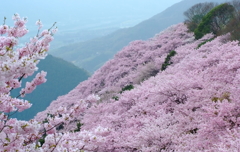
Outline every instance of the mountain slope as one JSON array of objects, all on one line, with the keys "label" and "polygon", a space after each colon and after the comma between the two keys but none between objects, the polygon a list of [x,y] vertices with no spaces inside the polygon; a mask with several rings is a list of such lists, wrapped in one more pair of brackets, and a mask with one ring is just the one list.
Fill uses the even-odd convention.
[{"label": "mountain slope", "polygon": [[[85,70],[81,69],[80,69],[72,64],[62,59],[51,56],[53,55],[48,55],[45,60],[40,61],[39,66],[38,64],[39,70],[37,71],[39,71],[43,70],[47,72],[47,82],[37,87],[38,88],[31,93],[32,94],[28,94],[23,98],[29,101],[33,104],[31,108],[19,113],[17,113],[13,116],[23,120],[28,120],[32,118],[36,113],[45,109],[48,107],[51,102],[51,101],[55,100],[58,96],[66,94],[76,86],[82,81],[86,80],[89,76],[89,75]],[[26,80],[23,80],[23,84],[25,84],[24,82],[32,80],[33,76],[32,76]],[[16,96],[19,90],[14,90],[13,94]]]},{"label": "mountain slope", "polygon": [[[239,115],[240,111],[239,102],[240,96],[239,92],[240,88],[240,50],[239,41],[229,41],[229,35],[215,37],[211,33],[198,40],[194,39],[193,33],[188,32],[187,27],[183,24],[179,24],[169,28],[147,41],[135,41],[118,52],[113,59],[109,61],[92,75],[89,79],[83,82],[66,95],[60,97],[56,100],[43,112],[39,113],[35,118],[38,120],[46,119],[47,113],[53,114],[55,120],[63,120],[64,124],[59,131],[64,133],[58,135],[65,142],[59,142],[58,147],[65,147],[67,142],[67,146],[72,145],[76,146],[76,140],[80,142],[81,147],[94,151],[117,151],[121,152],[130,151],[220,151],[238,151],[240,142],[239,138],[240,134],[239,129]],[[169,55],[173,49],[177,54],[168,60],[168,67],[162,71],[162,67],[166,62]],[[78,131],[67,136],[63,136],[69,132],[67,131]],[[130,85],[133,87],[125,88]]]},{"label": "mountain slope", "polygon": [[[164,61],[169,51],[174,50],[178,47],[185,44],[189,42],[193,36],[191,33],[186,33],[187,29],[184,24],[180,24],[171,27],[167,29],[163,32],[151,39],[147,41],[135,41],[131,43],[116,54],[114,58],[110,60],[106,63],[99,69],[87,80],[79,84],[76,88],[71,91],[66,95],[58,97],[59,98],[51,103],[51,104],[45,111],[38,114],[42,117],[46,116],[47,114],[55,111],[59,105],[66,107],[73,104],[79,100],[87,97],[92,94],[98,94],[103,98],[107,98],[107,96],[113,96],[123,88],[128,85],[135,85],[139,84],[143,81],[159,72]],[[187,42],[186,39],[190,39]]]},{"label": "mountain slope", "polygon": [[[55,50],[53,50],[52,54],[58,57],[60,57],[75,64],[76,65],[85,69],[91,72],[93,72],[103,65],[106,61],[112,58],[116,52],[120,50],[130,42],[134,40],[145,40],[150,38],[164,29],[171,25],[179,23],[184,21],[183,12],[196,3],[208,1],[209,0],[198,0],[194,1],[190,0],[184,0],[170,7],[164,11],[141,23],[133,27],[129,28],[121,29],[109,35],[84,42],[77,43],[70,45],[65,46]],[[224,0],[211,0],[209,1],[220,2]]]}]

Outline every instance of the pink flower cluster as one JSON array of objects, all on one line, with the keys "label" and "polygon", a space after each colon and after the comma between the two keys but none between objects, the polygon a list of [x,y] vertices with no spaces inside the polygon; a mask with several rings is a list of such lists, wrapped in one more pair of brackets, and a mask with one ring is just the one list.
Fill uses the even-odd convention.
[{"label": "pink flower cluster", "polygon": [[23,98],[25,95],[26,94],[28,94],[32,92],[36,87],[36,86],[46,82],[46,78],[45,77],[47,73],[43,71],[42,71],[36,75],[34,79],[30,82],[26,82],[26,87],[22,89],[20,93]]},{"label": "pink flower cluster", "polygon": [[[36,145],[36,141],[42,137],[43,133],[41,130],[41,123],[34,120],[28,121],[22,121],[14,119],[10,116],[16,112],[20,112],[30,108],[32,104],[25,100],[19,99],[20,95],[24,96],[25,94],[30,93],[36,88],[36,86],[46,82],[45,75],[46,77],[46,72],[42,71],[38,73],[34,79],[30,82],[27,82],[25,88],[23,88],[18,97],[12,97],[11,92],[14,89],[22,87],[21,81],[22,79],[32,75],[38,69],[37,66],[39,59],[44,59],[46,56],[49,48],[49,44],[53,39],[53,34],[50,29],[47,33],[45,32],[39,36],[33,38],[21,48],[17,47],[18,43],[18,38],[24,36],[28,31],[25,25],[27,21],[26,18],[21,18],[17,13],[13,17],[14,22],[14,26],[12,27],[5,25],[0,26],[0,93],[0,147],[1,151],[11,152],[14,151],[31,151],[35,149]],[[56,29],[53,30],[56,32]]]}]

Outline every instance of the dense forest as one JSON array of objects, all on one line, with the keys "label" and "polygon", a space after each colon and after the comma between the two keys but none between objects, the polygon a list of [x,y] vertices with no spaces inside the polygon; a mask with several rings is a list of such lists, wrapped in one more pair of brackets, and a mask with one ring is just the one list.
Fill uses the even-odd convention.
[{"label": "dense forest", "polygon": [[[0,42],[0,67],[1,71],[0,78],[0,120],[0,148],[4,151],[46,151],[53,152],[64,151],[95,152],[180,152],[191,151],[236,152],[240,150],[240,62],[239,28],[240,24],[240,1],[234,0],[230,2],[219,4],[208,2],[196,4],[184,12],[186,19],[184,23],[180,23],[169,27],[152,38],[147,40],[136,40],[126,46],[92,75],[67,94],[59,97],[50,104],[45,111],[40,112],[31,121],[22,121],[10,118],[11,114],[18,111],[23,111],[31,106],[27,101],[11,97],[11,91],[20,87],[21,79],[31,75],[36,69],[38,59],[43,59],[56,29],[43,30],[39,37],[31,39],[27,47],[17,49],[17,51],[13,51],[15,37],[23,37],[25,29],[25,20],[15,15],[15,26],[11,28],[4,25],[0,26],[0,33],[7,36],[2,36]],[[22,97],[31,92],[39,85],[45,82],[46,72],[39,72],[31,82],[27,82],[25,87],[19,92]],[[41,27],[41,23],[37,24]]]}]

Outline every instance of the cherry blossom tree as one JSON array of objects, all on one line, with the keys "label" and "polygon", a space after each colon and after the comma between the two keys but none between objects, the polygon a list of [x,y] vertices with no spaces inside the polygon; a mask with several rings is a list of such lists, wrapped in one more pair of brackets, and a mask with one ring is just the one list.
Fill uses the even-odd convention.
[{"label": "cherry blossom tree", "polygon": [[[182,23],[169,28],[147,41],[134,41],[117,53],[113,59],[107,62],[104,66],[94,73],[92,77],[80,84],[68,94],[60,97],[56,100],[44,111],[38,114],[32,121],[22,121],[10,118],[12,113],[30,108],[31,104],[27,101],[18,98],[32,92],[37,86],[45,82],[46,73],[42,71],[30,82],[26,83],[17,97],[11,97],[11,90],[21,87],[21,80],[25,77],[29,76],[37,70],[37,63],[46,56],[52,37],[55,32],[54,28],[40,32],[42,24],[38,20],[39,33],[23,47],[17,47],[18,39],[28,32],[25,27],[26,20],[15,14],[14,19],[15,23],[13,28],[5,25],[0,26],[1,39],[0,44],[1,48],[0,65],[0,111],[0,149],[4,151],[45,151],[49,152],[68,151],[84,151],[93,152],[97,151],[126,152],[142,151],[147,152],[192,151],[230,151],[234,152],[240,150],[240,108],[239,104],[240,94],[240,68],[239,41],[230,41],[230,35],[228,34],[216,37],[211,33],[203,36],[200,40],[194,40],[194,33],[189,33],[187,27]],[[175,54],[171,55],[174,50]]]},{"label": "cherry blossom tree", "polygon": [[[171,27],[148,41],[134,41],[115,55],[114,59],[107,62],[104,66],[94,73],[92,77],[80,84],[68,94],[60,97],[49,106],[45,111],[40,113],[36,116],[36,120],[42,120],[46,117],[47,113],[58,113],[59,104],[66,109],[64,113],[70,113],[67,111],[74,111],[79,104],[84,104],[79,106],[81,112],[71,117],[71,121],[64,122],[64,128],[58,131],[61,132],[73,131],[77,122],[81,122],[81,127],[78,132],[63,133],[64,135],[59,134],[54,138],[59,139],[57,148],[67,148],[74,151],[80,150],[91,151],[167,151],[231,151],[235,152],[240,150],[239,135],[239,127],[240,123],[239,118],[240,111],[239,102],[239,60],[239,51],[240,49],[238,41],[230,41],[229,34],[216,37],[212,34],[208,34],[198,40],[194,40],[193,33],[189,33],[186,26],[182,23]],[[160,70],[168,55],[173,50],[177,53],[170,60],[172,64],[168,66],[164,71]],[[133,85],[133,89],[129,91],[121,91],[124,86]],[[45,139],[54,137],[48,136]]]},{"label": "cherry blossom tree", "polygon": [[[1,151],[25,151],[28,149],[34,149],[34,144],[29,144],[34,142],[41,137],[41,132],[39,132],[41,126],[38,122],[34,120],[28,121],[21,121],[11,117],[14,113],[22,111],[31,107],[31,103],[23,99],[18,98],[23,97],[27,94],[31,93],[37,86],[45,82],[46,82],[45,75],[46,77],[46,72],[42,71],[38,73],[34,79],[30,82],[27,82],[23,88],[21,82],[22,79],[32,75],[38,69],[37,65],[40,60],[45,58],[49,49],[49,44],[53,39],[53,35],[57,30],[54,26],[48,30],[40,31],[42,25],[41,21],[37,21],[38,30],[38,34],[22,47],[18,47],[19,39],[28,33],[28,31],[25,25],[28,19],[24,18],[21,18],[17,13],[13,17],[14,25],[11,27],[6,25],[5,22],[6,18],[4,18],[4,23],[0,27],[0,95],[0,147]],[[11,96],[11,90],[22,87],[21,91],[17,97]]]},{"label": "cherry blossom tree", "polygon": [[[25,100],[20,98],[32,92],[39,85],[46,82],[46,78],[45,77],[47,73],[43,71],[39,72],[31,82],[26,82],[25,86],[22,87],[21,81],[23,79],[31,75],[38,70],[37,65],[41,59],[45,58],[49,49],[49,43],[53,40],[53,36],[56,31],[55,24],[49,29],[41,31],[42,25],[41,21],[37,21],[38,31],[37,35],[22,47],[18,47],[19,39],[29,32],[28,31],[25,25],[27,21],[27,18],[22,18],[17,14],[13,15],[14,26],[12,27],[5,25],[5,17],[4,24],[0,26],[0,75],[0,149],[5,152],[26,151],[60,151],[93,150],[98,147],[96,143],[104,143],[105,136],[108,134],[109,130],[100,126],[90,131],[83,131],[77,134],[80,130],[81,124],[74,130],[70,130],[63,132],[57,131],[64,127],[67,129],[72,127],[70,122],[77,121],[76,116],[82,115],[87,108],[99,100],[98,96],[93,95],[89,95],[86,99],[79,102],[72,106],[70,110],[65,107],[61,106],[53,113],[47,115],[43,121],[37,121],[33,119],[29,121],[21,121],[11,117],[14,113],[23,111],[31,107],[31,103]],[[12,89],[23,87],[22,88],[18,96],[14,97],[11,94]]]}]

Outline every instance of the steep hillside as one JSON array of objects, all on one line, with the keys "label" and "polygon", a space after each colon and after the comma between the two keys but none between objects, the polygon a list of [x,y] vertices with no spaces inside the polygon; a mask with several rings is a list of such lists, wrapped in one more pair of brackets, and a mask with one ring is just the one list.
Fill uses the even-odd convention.
[{"label": "steep hillside", "polygon": [[110,59],[120,50],[130,42],[134,40],[146,40],[152,37],[157,33],[158,33],[166,28],[171,25],[179,23],[184,21],[183,12],[193,5],[197,3],[202,2],[211,1],[220,3],[225,0],[184,0],[170,7],[164,11],[141,23],[133,27],[129,28],[121,29],[113,33],[103,37],[87,41],[65,46],[55,50],[53,50],[52,54],[58,57],[60,57],[75,64],[76,65],[85,69],[91,72],[93,72],[102,66],[106,61]]},{"label": "steep hillside", "polygon": [[[47,116],[46,115],[57,110],[55,106],[58,105],[62,105],[67,106],[71,104],[70,102],[73,101],[73,103],[78,100],[83,99],[92,94],[92,93],[102,95],[103,98],[107,98],[107,96],[113,96],[117,93],[123,88],[128,85],[140,84],[144,80],[150,77],[155,75],[159,72],[164,61],[169,51],[174,50],[178,47],[182,45],[187,43],[192,40],[192,33],[187,33],[187,28],[182,24],[180,25],[171,27],[154,38],[147,41],[135,41],[131,43],[115,55],[114,59],[109,61],[92,75],[88,80],[81,83],[73,90],[67,95],[60,97],[56,100],[52,102],[43,115]],[[66,98],[70,98],[68,102],[66,102]],[[184,41],[188,39],[188,41]]]},{"label": "steep hillside", "polygon": [[[59,122],[60,119],[66,120],[59,131],[67,131],[71,130],[77,133],[71,133],[60,135],[62,142],[57,145],[64,149],[66,141],[70,145],[76,147],[84,147],[79,149],[99,151],[163,151],[220,151],[222,152],[231,150],[236,152],[239,147],[239,127],[240,123],[238,119],[240,111],[239,102],[240,97],[239,93],[240,87],[239,65],[240,57],[239,53],[240,47],[238,41],[229,41],[229,35],[215,37],[211,34],[207,34],[202,38],[198,40],[194,39],[193,33],[188,33],[185,24],[179,24],[169,28],[153,38],[147,41],[135,41],[116,54],[114,58],[108,62],[86,81],[83,82],[68,94],[60,97],[51,103],[47,110],[38,114],[35,118],[38,120],[44,120],[49,112],[54,118],[48,117],[48,121]],[[77,144],[73,140],[78,140],[82,142]],[[177,54],[172,54],[173,50]]]},{"label": "steep hillside", "polygon": [[[33,104],[31,108],[19,113],[17,113],[13,116],[15,117],[22,120],[27,120],[31,119],[39,112],[45,109],[50,105],[51,101],[55,100],[58,96],[66,94],[75,87],[82,81],[86,80],[89,76],[89,75],[85,70],[81,69],[80,69],[72,64],[59,58],[53,57],[52,55],[48,55],[45,60],[43,60],[39,63],[38,68],[39,66],[39,71],[43,70],[47,72],[47,81],[46,83],[39,86],[37,88],[33,93],[26,95],[25,99],[30,101]],[[35,75],[26,80],[22,80],[24,85],[27,80],[30,82]],[[13,95],[17,95],[19,91],[20,90],[14,90]]]},{"label": "steep hillside", "polygon": [[[25,121],[9,118],[12,113],[30,108],[28,101],[12,97],[11,91],[20,86],[23,75],[30,75],[36,69],[37,59],[44,56],[46,43],[45,35],[39,43],[34,40],[30,43],[37,46],[27,50],[31,53],[24,59],[24,49],[19,49],[15,52],[8,48],[14,43],[9,43],[8,39],[2,37],[2,43],[4,47],[1,57],[2,61],[1,67],[2,75],[0,109],[0,150],[5,151],[85,151],[100,152],[224,152],[238,152],[240,148],[240,58],[240,36],[236,33],[240,26],[240,1],[233,1],[229,3],[224,3],[217,5],[210,3],[204,3],[192,6],[188,11],[197,10],[192,16],[187,16],[189,21],[171,26],[151,39],[134,41],[120,51],[89,78],[80,84],[67,94],[60,96],[50,104],[45,111],[39,113],[29,121]],[[39,84],[45,82],[45,73],[39,75],[21,91],[21,95],[29,93]],[[63,69],[64,65],[57,61],[58,65],[52,68],[51,71]],[[38,98],[42,98],[51,94],[51,90]],[[63,76],[69,72],[58,72],[58,75]],[[62,81],[71,81],[61,77]],[[70,63],[66,67],[73,67]],[[41,50],[35,50],[39,46]],[[49,33],[47,37],[52,38]],[[6,29],[2,27],[2,31]]]}]

